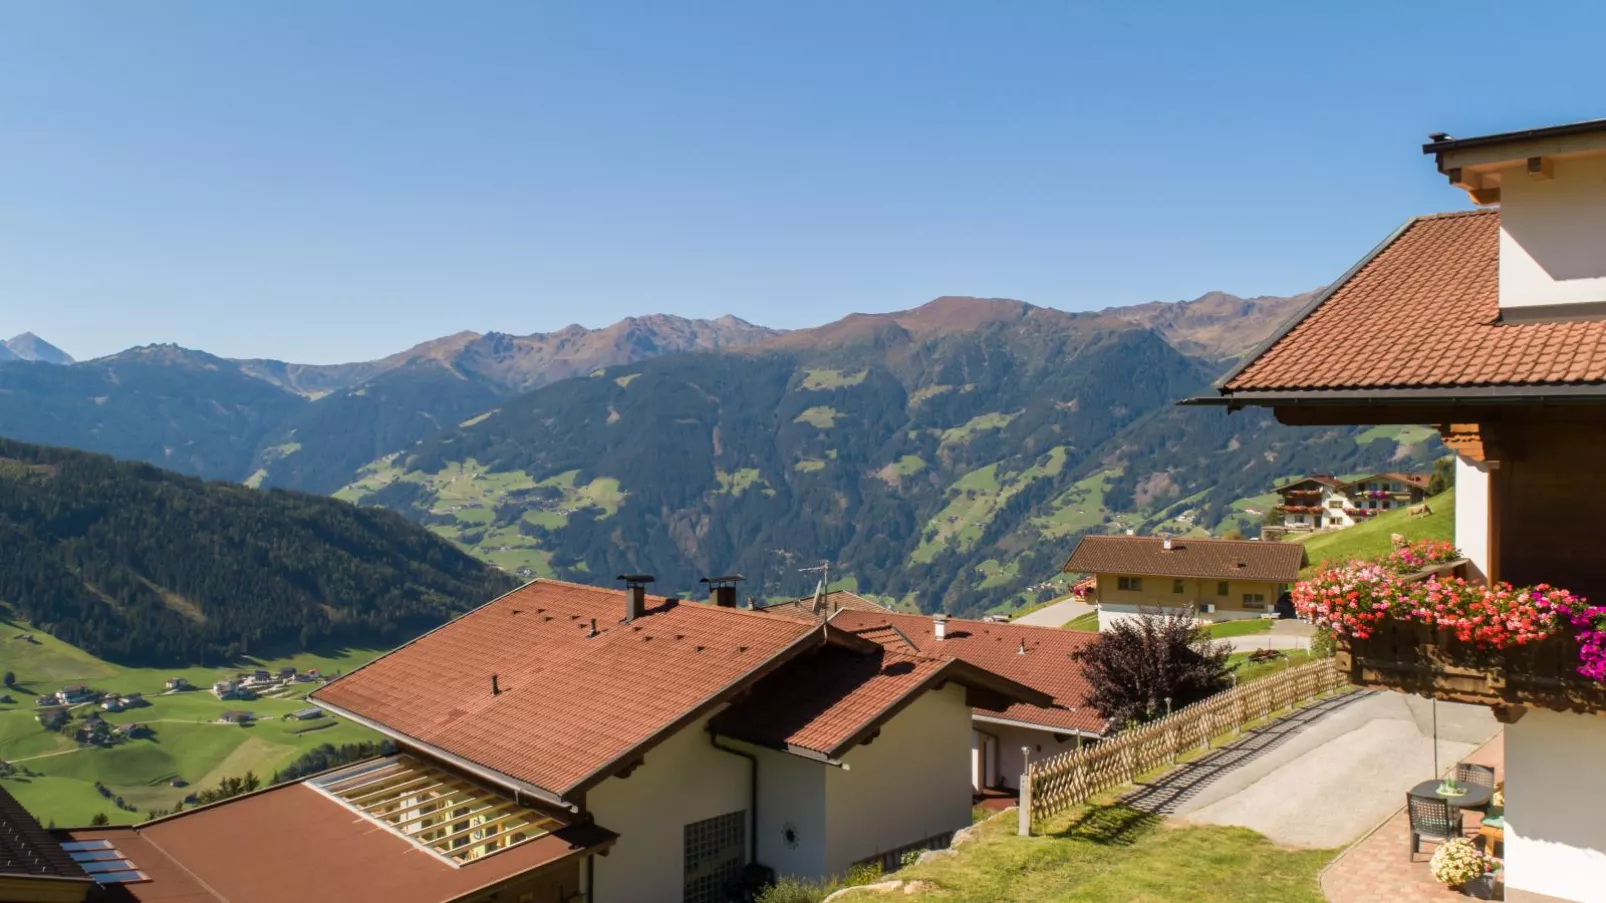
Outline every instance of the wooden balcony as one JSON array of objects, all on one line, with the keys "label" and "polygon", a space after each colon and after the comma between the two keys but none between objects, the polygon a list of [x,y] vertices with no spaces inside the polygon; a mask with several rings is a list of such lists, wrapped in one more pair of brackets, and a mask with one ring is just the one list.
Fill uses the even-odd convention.
[{"label": "wooden balcony", "polygon": [[1508,650],[1486,650],[1458,640],[1453,633],[1413,622],[1385,621],[1368,639],[1338,638],[1336,663],[1355,685],[1406,692],[1447,701],[1489,705],[1503,722],[1517,719],[1527,707],[1566,711],[1606,713],[1606,685],[1578,675],[1578,644],[1568,635]]}]

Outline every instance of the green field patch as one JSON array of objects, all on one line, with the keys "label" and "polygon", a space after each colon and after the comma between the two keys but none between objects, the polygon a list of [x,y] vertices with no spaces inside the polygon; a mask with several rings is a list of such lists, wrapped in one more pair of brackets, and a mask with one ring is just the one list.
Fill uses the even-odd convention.
[{"label": "green field patch", "polygon": [[1366,445],[1376,441],[1389,440],[1401,445],[1419,445],[1437,436],[1438,432],[1430,427],[1418,425],[1381,425],[1371,427],[1355,436],[1357,444]]},{"label": "green field patch", "polygon": [[821,429],[829,429],[834,426],[836,418],[842,415],[833,408],[828,406],[815,406],[805,410],[794,419],[793,423],[806,423]]},{"label": "green field patch", "polygon": [[629,384],[641,376],[640,372],[623,375],[615,378],[614,381],[620,388],[627,388]]},{"label": "green field patch", "polygon": [[1108,515],[1103,499],[1112,479],[1121,474],[1121,469],[1106,469],[1077,482],[1049,503],[1046,515],[1032,518],[1031,522],[1046,539],[1058,539],[1100,526],[1106,522]]},{"label": "green field patch", "polygon": [[752,487],[763,483],[759,470],[755,468],[743,468],[731,473],[717,469],[715,474],[718,485],[717,492],[728,495],[739,495]]},{"label": "green field patch", "polygon": [[847,387],[863,383],[867,377],[869,370],[862,370],[852,373],[829,369],[812,369],[806,371],[800,389],[813,391]]},{"label": "green field patch", "polygon": [[827,466],[825,461],[813,458],[806,458],[799,461],[794,465],[794,469],[799,472],[807,473],[822,470]]},{"label": "green field patch", "polygon": [[927,522],[920,544],[910,558],[916,563],[929,563],[946,549],[970,550],[980,538],[993,518],[1009,499],[1032,482],[1055,475],[1063,470],[1067,455],[1066,447],[1056,446],[1040,457],[1029,467],[1019,473],[999,475],[999,464],[994,463],[967,473],[948,487],[946,505]]},{"label": "green field patch", "polygon": [[493,409],[460,422],[458,425],[461,428],[466,428],[474,426],[485,421],[491,417],[499,413],[500,409]]},{"label": "green field patch", "polygon": [[926,468],[926,463],[920,457],[913,455],[904,455],[896,461],[889,463],[876,471],[876,476],[890,485],[896,486],[902,479],[915,475]]},{"label": "green field patch", "polygon": [[932,385],[919,388],[909,395],[908,402],[910,406],[918,405],[930,399],[951,391],[955,391],[957,387],[948,385]]},{"label": "green field patch", "polygon": [[1012,560],[1006,565],[992,559],[988,559],[976,566],[975,570],[983,575],[984,579],[977,585],[977,589],[989,589],[1010,585],[1019,581],[1019,565],[1018,560]]},{"label": "green field patch", "polygon": [[962,425],[944,430],[941,435],[941,441],[943,445],[962,443],[970,441],[974,434],[981,431],[1003,429],[1020,413],[1000,413],[996,412],[982,415],[973,418]]}]

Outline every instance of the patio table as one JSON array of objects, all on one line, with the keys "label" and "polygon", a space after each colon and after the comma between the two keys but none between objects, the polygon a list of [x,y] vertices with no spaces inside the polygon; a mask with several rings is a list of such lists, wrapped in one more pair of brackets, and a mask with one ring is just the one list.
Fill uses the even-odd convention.
[{"label": "patio table", "polygon": [[1438,787],[1444,782],[1440,779],[1433,779],[1416,784],[1409,792],[1412,796],[1423,798],[1431,798],[1444,800],[1457,809],[1479,808],[1489,803],[1493,797],[1494,788],[1469,784],[1464,782],[1459,785],[1466,792],[1458,796],[1447,796],[1438,792]]}]

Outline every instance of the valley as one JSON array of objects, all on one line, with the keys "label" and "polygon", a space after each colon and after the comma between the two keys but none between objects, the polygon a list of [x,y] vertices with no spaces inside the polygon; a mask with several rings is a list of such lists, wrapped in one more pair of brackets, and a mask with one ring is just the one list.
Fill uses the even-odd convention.
[{"label": "valley", "polygon": [[[153,809],[170,809],[188,795],[215,786],[220,780],[253,772],[265,782],[312,747],[377,739],[371,731],[330,716],[304,722],[286,717],[308,707],[302,697],[317,684],[303,683],[286,692],[250,700],[219,700],[209,690],[214,681],[257,668],[275,671],[286,666],[333,675],[359,667],[382,650],[344,649],[323,654],[305,652],[281,658],[243,659],[229,667],[138,668],[100,660],[28,623],[0,618],[0,665],[14,675],[14,685],[0,692],[14,701],[0,703],[0,760],[8,763],[10,774],[0,773],[0,785],[30,809],[64,826],[89,824],[96,815],[105,814],[112,824],[135,823]],[[77,745],[70,734],[96,706],[91,702],[73,707],[74,720],[59,732],[41,726],[34,697],[76,684],[118,694],[141,693],[148,704],[101,716],[111,725],[143,724],[151,733],[106,747]],[[222,713],[237,710],[250,711],[257,719],[249,726],[219,723]],[[167,680],[185,678],[195,690],[164,694]],[[120,796],[129,808],[118,808],[112,800]],[[111,796],[101,795],[95,784],[105,785]]]}]

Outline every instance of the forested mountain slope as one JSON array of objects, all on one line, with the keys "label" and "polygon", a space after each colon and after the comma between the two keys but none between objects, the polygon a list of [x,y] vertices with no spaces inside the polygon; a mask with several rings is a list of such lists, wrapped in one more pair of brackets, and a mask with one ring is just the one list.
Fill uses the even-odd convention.
[{"label": "forested mountain slope", "polygon": [[138,463],[121,463],[100,455],[0,440],[0,608],[101,657],[133,666],[217,663],[279,647],[307,648],[326,642],[371,642],[391,646],[511,588],[514,581],[392,513],[298,493],[255,490],[229,483],[208,483]]},{"label": "forested mountain slope", "polygon": [[1265,492],[1274,477],[1306,467],[1380,465],[1430,452],[1386,442],[1358,444],[1353,430],[1313,437],[1258,415],[1173,407],[1173,402],[1206,389],[1220,366],[1183,355],[1154,331],[1117,316],[1067,314],[1015,302],[949,298],[901,313],[854,317],[733,352],[666,357],[548,386],[370,465],[340,496],[401,511],[510,570],[583,579],[632,571],[655,572],[664,590],[690,592],[701,575],[737,571],[752,578],[746,593],[776,595],[805,591],[814,579],[796,569],[825,560],[868,591],[901,597],[923,608],[973,612],[999,604],[1052,575],[1077,534],[1123,517],[1137,525],[1159,517],[1210,528],[1229,514],[1232,500]]}]

